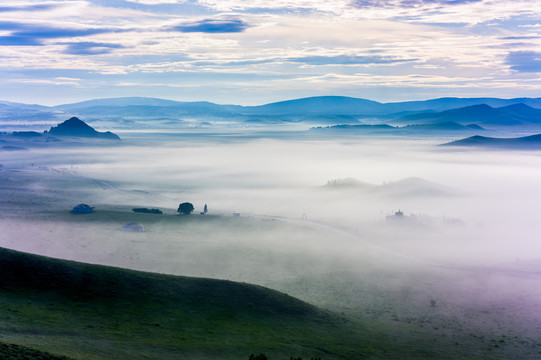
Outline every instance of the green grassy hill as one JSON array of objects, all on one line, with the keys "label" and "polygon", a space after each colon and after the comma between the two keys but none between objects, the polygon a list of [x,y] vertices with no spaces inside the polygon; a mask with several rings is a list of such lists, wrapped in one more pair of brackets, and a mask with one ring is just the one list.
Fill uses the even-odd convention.
[{"label": "green grassy hill", "polygon": [[367,330],[357,324],[355,326],[344,319],[282,293],[258,286],[226,281],[155,274],[53,259],[0,248],[0,341],[20,345],[74,359],[247,359],[251,353],[264,353],[271,359],[289,359],[290,356],[308,358],[317,356],[326,359],[359,359],[378,355],[369,343],[377,341],[378,337],[369,339]]},{"label": "green grassy hill", "polygon": [[0,343],[0,359],[5,360],[72,360],[65,357],[59,357],[45,352],[39,351],[22,346],[11,344]]}]

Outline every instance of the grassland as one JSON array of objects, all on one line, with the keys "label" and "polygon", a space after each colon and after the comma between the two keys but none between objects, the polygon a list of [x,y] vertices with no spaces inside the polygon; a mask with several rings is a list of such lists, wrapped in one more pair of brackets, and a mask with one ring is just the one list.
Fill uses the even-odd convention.
[{"label": "grassland", "polygon": [[202,359],[243,359],[254,353],[262,352],[275,359],[297,356],[308,357],[317,356],[329,359],[357,359],[374,357],[384,349],[376,350],[381,344],[376,332],[367,330],[364,326],[354,325],[343,318],[279,292],[253,285],[218,280],[162,275],[58,260],[2,249],[0,253],[0,312],[1,340],[77,359],[177,359],[181,358]]}]

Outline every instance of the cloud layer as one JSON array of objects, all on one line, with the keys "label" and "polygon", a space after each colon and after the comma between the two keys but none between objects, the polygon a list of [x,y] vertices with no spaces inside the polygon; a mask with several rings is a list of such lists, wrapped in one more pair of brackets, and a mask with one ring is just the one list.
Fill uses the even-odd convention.
[{"label": "cloud layer", "polygon": [[[439,0],[435,1],[411,0],[331,0],[279,0],[272,2],[256,0],[250,2],[234,0],[89,0],[85,1],[28,1],[22,2],[8,1],[0,6],[0,77],[2,93],[12,97],[4,100],[27,101],[27,97],[41,103],[57,103],[53,96],[78,100],[96,97],[128,95],[165,97],[181,100],[208,100],[223,103],[258,104],[287,98],[331,94],[363,97],[381,101],[407,100],[441,96],[533,96],[541,83],[534,74],[541,72],[538,49],[541,45],[541,3],[521,0]],[[55,81],[59,77],[78,78],[77,84]]]}]

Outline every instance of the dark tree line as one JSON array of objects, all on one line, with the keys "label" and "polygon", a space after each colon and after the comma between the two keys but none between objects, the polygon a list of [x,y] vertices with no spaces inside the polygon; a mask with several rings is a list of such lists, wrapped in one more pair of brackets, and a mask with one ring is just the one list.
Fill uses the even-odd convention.
[{"label": "dark tree line", "polygon": [[158,214],[163,214],[163,212],[161,210],[157,209],[139,208],[133,208],[132,211],[134,212],[141,213]]}]

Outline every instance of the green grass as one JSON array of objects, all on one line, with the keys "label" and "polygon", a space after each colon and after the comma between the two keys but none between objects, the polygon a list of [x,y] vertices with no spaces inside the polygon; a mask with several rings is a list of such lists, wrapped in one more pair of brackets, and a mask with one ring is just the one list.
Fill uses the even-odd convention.
[{"label": "green grass", "polygon": [[76,359],[159,359],[200,358],[247,359],[251,353],[264,353],[271,359],[287,359],[291,356],[307,358],[318,356],[327,359],[358,359],[378,355],[371,345],[367,330],[362,327],[346,323],[344,319],[282,293],[258,286],[219,280],[162,275],[58,260],[2,249],[0,253],[0,318],[1,340]]},{"label": "green grass", "polygon": [[31,349],[27,347],[11,344],[1,343],[0,341],[0,359],[5,360],[70,360],[69,358],[56,356],[48,353]]}]

